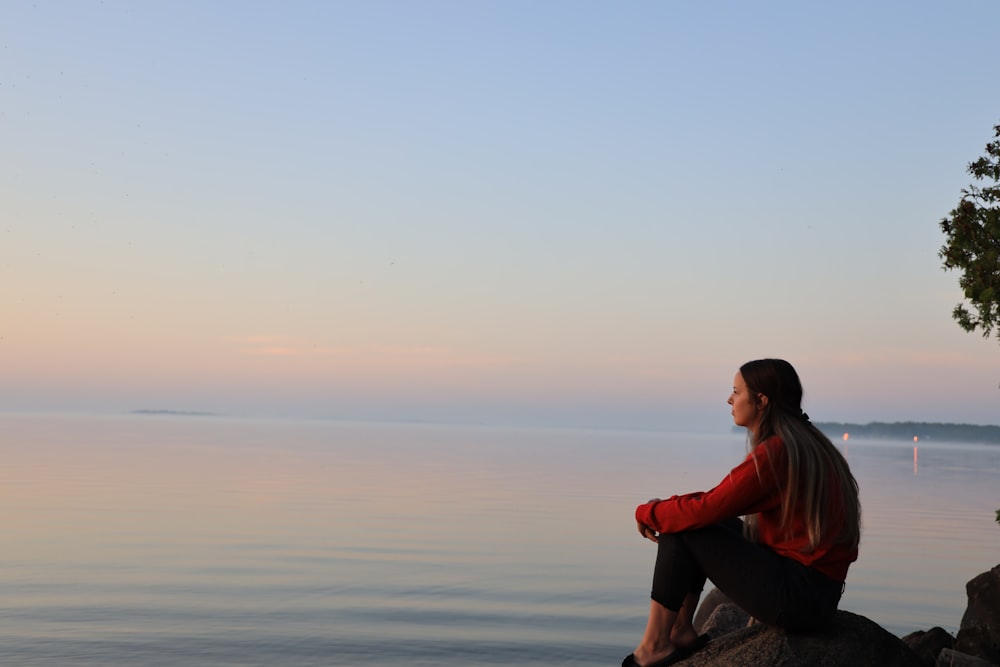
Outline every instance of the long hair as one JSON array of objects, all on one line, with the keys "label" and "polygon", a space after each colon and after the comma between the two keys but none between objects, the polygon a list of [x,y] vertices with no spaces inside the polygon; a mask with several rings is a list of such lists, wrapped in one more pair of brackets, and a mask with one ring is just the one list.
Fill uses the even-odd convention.
[{"label": "long hair", "polygon": [[[803,390],[798,375],[790,363],[779,359],[763,359],[746,363],[739,370],[750,394],[757,403],[760,419],[756,430],[749,433],[751,453],[761,443],[773,436],[778,436],[783,443],[787,461],[787,475],[773,471],[780,481],[783,477],[781,525],[789,531],[794,517],[801,516],[805,525],[810,549],[831,538],[833,542],[857,547],[860,541],[861,525],[861,511],[858,485],[844,457],[828,438],[815,427],[801,408]],[[747,535],[756,540],[757,514],[746,518]],[[768,397],[766,403],[760,399],[761,395]]]}]

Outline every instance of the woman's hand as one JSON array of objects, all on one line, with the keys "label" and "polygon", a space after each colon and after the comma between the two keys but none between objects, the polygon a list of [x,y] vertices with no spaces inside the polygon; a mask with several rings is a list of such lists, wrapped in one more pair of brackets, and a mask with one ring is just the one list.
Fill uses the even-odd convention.
[{"label": "woman's hand", "polygon": [[637,521],[637,527],[639,532],[642,537],[650,540],[657,544],[658,541],[658,536],[656,531],[651,527],[641,523]]},{"label": "woman's hand", "polygon": [[[648,539],[656,543],[658,542],[658,535],[654,528],[637,521],[637,527],[640,534],[643,538]],[[661,501],[659,498],[653,498],[647,501],[647,504],[657,503]]]}]

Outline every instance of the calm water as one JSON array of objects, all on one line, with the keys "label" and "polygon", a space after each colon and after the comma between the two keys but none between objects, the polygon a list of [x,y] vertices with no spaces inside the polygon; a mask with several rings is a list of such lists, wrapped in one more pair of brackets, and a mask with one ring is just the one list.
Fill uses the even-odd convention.
[{"label": "calm water", "polygon": [[[603,665],[616,664],[633,648],[644,626],[654,545],[637,537],[632,518],[633,507],[647,498],[710,488],[744,456],[742,436],[298,422],[241,421],[212,418],[129,416],[115,418],[2,415],[0,494],[4,547],[0,555],[0,665],[79,665]],[[921,444],[916,467],[912,443],[851,442],[846,452],[862,488],[866,524],[861,559],[852,567],[842,608],[866,615],[898,635],[938,625],[955,632],[965,607],[965,582],[1000,562],[1000,527],[995,524],[1000,447]]]}]

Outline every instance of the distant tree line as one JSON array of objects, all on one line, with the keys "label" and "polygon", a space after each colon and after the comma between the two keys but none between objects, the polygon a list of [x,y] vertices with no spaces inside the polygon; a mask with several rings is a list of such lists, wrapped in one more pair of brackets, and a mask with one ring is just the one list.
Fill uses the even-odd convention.
[{"label": "distant tree line", "polygon": [[840,439],[845,432],[852,438],[911,440],[916,437],[920,440],[996,444],[1000,444],[1000,426],[961,424],[914,422],[896,422],[892,423],[874,422],[859,424],[831,422],[822,422],[815,425],[831,439]]}]

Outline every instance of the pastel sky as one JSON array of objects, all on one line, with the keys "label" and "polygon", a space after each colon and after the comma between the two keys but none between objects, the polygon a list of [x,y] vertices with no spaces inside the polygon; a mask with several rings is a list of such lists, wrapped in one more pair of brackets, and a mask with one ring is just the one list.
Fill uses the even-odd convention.
[{"label": "pastel sky", "polygon": [[961,299],[957,274],[941,271],[939,223],[971,181],[964,168],[982,152],[1000,118],[1000,66],[995,47],[1000,5],[996,0],[848,2],[604,2],[560,1],[170,2],[9,0],[0,10],[0,411],[196,410],[248,416],[417,419],[646,428],[729,428],[727,399],[735,369],[747,359],[780,355],[797,366],[807,390],[806,408],[817,420],[1000,422],[1000,345],[957,327],[949,313]]}]

